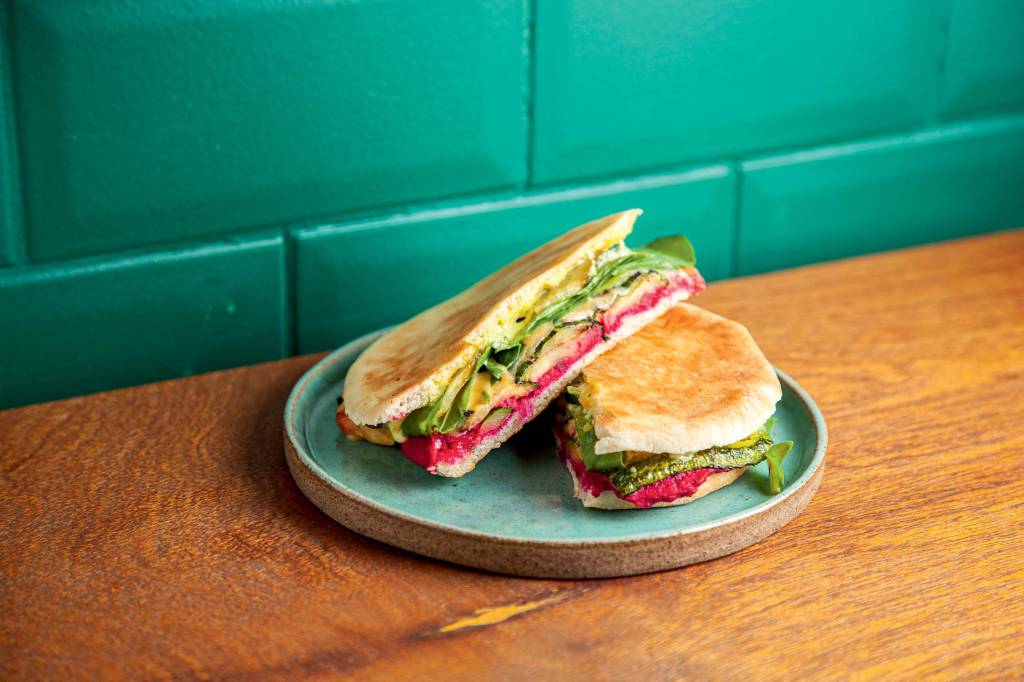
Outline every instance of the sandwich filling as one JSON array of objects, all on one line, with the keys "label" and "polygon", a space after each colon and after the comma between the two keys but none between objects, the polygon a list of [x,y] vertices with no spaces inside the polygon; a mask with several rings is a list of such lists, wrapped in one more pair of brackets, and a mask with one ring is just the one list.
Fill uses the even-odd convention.
[{"label": "sandwich filling", "polygon": [[629,451],[609,453],[596,453],[597,439],[594,430],[592,415],[579,399],[584,389],[577,384],[570,386],[559,400],[555,420],[555,435],[560,456],[573,473],[580,487],[595,498],[607,491],[639,508],[648,508],[659,502],[671,502],[680,498],[691,497],[710,476],[718,472],[744,468],[768,460],[773,490],[777,479],[781,482],[781,462],[792,443],[774,443],[771,433],[774,417],[746,438],[736,442],[682,455]]},{"label": "sandwich filling", "polygon": [[692,295],[702,290],[705,284],[696,269],[692,245],[683,237],[665,237],[634,251],[620,243],[574,269],[568,277],[510,323],[508,337],[481,351],[475,362],[457,373],[437,400],[389,423],[374,426],[356,425],[346,414],[340,399],[336,421],[348,437],[385,445],[401,444],[402,453],[414,462],[432,471],[439,463],[452,464],[466,457],[479,443],[503,429],[511,420],[527,421],[536,413],[541,394],[631,318],[657,306],[665,299],[683,292]]}]

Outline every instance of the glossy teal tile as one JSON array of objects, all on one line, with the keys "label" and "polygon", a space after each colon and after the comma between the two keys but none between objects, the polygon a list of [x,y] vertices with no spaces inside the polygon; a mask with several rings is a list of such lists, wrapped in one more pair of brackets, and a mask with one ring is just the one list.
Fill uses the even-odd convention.
[{"label": "glossy teal tile", "polygon": [[524,45],[522,3],[511,0],[447,0],[425,3],[378,0],[367,2],[278,1],[165,3],[130,0],[14,0],[15,63],[30,255],[43,260],[252,227],[422,198],[513,185],[525,176]]},{"label": "glossy teal tile", "polygon": [[277,235],[247,241],[108,261],[92,259],[71,264],[0,270],[0,319],[4,320],[3,351],[0,355],[0,408],[30,403],[283,357],[286,350],[283,328],[283,240]]},{"label": "glossy teal tile", "polygon": [[17,182],[17,164],[14,144],[13,109],[10,98],[9,39],[9,24],[8,7],[6,3],[0,3],[0,268],[15,262],[21,228],[19,207],[20,203]]},{"label": "glossy teal tile", "polygon": [[743,164],[738,272],[746,274],[1024,225],[1024,118],[1010,118],[969,125],[956,125],[913,135],[756,160]]},{"label": "glossy teal tile", "polygon": [[540,182],[600,175],[699,158],[726,156],[739,152],[847,137],[910,125],[923,120],[935,70],[929,58],[937,20],[932,1],[914,0],[860,3],[843,0],[714,0],[626,2],[572,1],[538,3],[536,35],[536,102],[534,176]]},{"label": "glossy teal tile", "polygon": [[710,279],[726,276],[730,269],[735,186],[733,176],[725,165],[696,171],[599,186],[581,190],[546,193],[509,201],[465,206],[354,224],[305,229],[296,234],[297,311],[299,352],[310,352],[336,346],[362,333],[407,319],[411,315],[460,291],[487,274],[573,226],[626,208],[639,207],[646,210],[628,244],[641,245],[669,232],[687,234],[696,246],[701,271]]},{"label": "glossy teal tile", "polygon": [[1014,108],[1024,108],[1024,3],[1019,0],[952,0],[949,34],[941,108],[944,115],[951,117],[987,110]]}]

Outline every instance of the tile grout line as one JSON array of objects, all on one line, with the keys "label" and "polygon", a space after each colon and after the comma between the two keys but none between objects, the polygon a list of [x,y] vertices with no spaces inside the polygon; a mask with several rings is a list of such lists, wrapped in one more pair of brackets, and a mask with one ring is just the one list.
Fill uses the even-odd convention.
[{"label": "tile grout line", "polygon": [[524,101],[524,112],[526,120],[525,188],[531,188],[534,183],[534,164],[536,137],[536,20],[538,0],[521,0],[524,14],[524,43],[525,83],[526,89]]},{"label": "tile grout line", "polygon": [[208,239],[133,248],[95,254],[90,254],[52,261],[36,261],[0,268],[0,277],[9,276],[16,278],[27,277],[53,270],[64,272],[73,271],[100,271],[115,266],[131,266],[143,262],[167,262],[191,258],[207,254],[266,245],[280,237],[280,230],[269,229],[265,227],[241,233],[233,233],[229,235],[211,235]]},{"label": "tile grout line", "polygon": [[932,77],[931,87],[928,93],[929,100],[925,124],[931,126],[939,124],[941,120],[940,113],[945,86],[945,80],[948,57],[952,9],[951,0],[935,0],[935,14],[933,18],[932,39],[930,46],[929,72]]},{"label": "tile grout line", "polygon": [[281,351],[283,357],[290,357],[297,354],[298,344],[298,327],[297,304],[298,300],[297,283],[297,252],[294,234],[290,226],[286,225],[281,229],[283,248],[282,279],[281,283],[283,290],[281,299],[282,311],[281,322],[282,326]]},{"label": "tile grout line", "polygon": [[733,199],[734,204],[731,217],[732,221],[731,229],[732,241],[730,252],[731,260],[729,270],[729,278],[739,277],[739,263],[741,251],[740,244],[742,232],[741,226],[742,212],[743,187],[745,176],[742,167],[742,163],[734,158],[729,163],[734,178]]},{"label": "tile grout line", "polygon": [[4,90],[0,94],[6,103],[6,112],[0,124],[3,128],[2,142],[6,148],[3,152],[1,169],[8,180],[1,180],[10,192],[10,203],[0,207],[10,234],[5,238],[11,250],[12,266],[24,265],[29,262],[27,243],[27,223],[25,216],[22,179],[24,162],[22,158],[18,135],[15,96],[14,23],[11,3],[4,3],[0,10],[0,76],[4,81],[0,86]]}]

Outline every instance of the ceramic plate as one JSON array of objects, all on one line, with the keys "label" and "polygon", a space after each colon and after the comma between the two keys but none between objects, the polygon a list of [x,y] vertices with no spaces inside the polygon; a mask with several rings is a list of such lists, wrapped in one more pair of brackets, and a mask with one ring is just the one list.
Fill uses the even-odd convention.
[{"label": "ceramic plate", "polygon": [[294,387],[285,409],[285,448],[291,473],[304,493],[328,515],[358,533],[430,557],[499,572],[538,577],[598,577],[634,574],[676,567],[721,556],[751,545],[782,527],[806,507],[823,476],[827,433],[823,419],[811,398],[788,375],[778,372],[783,388],[774,433],[777,440],[794,440],[794,446],[784,463],[786,487],[779,495],[768,494],[766,462],[752,468],[736,482],[688,505],[659,509],[610,511],[583,508],[573,496],[571,479],[556,455],[546,413],[536,419],[519,434],[488,455],[466,476],[455,479],[433,476],[403,457],[398,450],[345,439],[335,424],[336,400],[351,362],[382,332],[376,332],[347,344],[312,367]]}]

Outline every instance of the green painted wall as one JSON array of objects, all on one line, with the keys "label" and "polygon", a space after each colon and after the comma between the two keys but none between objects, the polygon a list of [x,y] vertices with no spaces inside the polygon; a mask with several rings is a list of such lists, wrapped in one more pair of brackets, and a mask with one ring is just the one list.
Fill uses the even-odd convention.
[{"label": "green painted wall", "polygon": [[671,230],[691,235],[708,278],[719,279],[1024,224],[1024,3],[1017,0],[651,0],[635,3],[589,0],[339,0],[257,0],[174,3],[151,0],[0,0],[0,408],[329,348],[436,302],[568,226],[624,207],[644,207],[637,242]]}]

